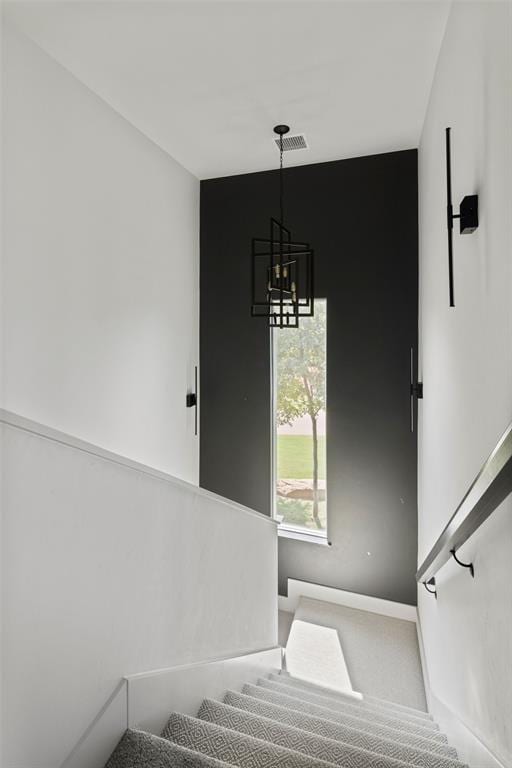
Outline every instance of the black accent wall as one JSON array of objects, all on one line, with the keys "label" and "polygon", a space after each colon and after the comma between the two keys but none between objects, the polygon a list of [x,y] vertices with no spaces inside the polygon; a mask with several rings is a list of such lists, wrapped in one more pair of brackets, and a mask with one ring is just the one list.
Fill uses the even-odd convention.
[{"label": "black accent wall", "polygon": [[[417,151],[412,150],[285,169],[285,222],[297,240],[310,242],[315,250],[316,296],[327,299],[327,482],[329,546],[279,538],[279,592],[285,594],[289,577],[406,603],[416,603],[417,518],[416,435],[410,432],[409,389],[410,347],[417,347],[418,286],[417,203]],[[270,342],[266,321],[250,317],[250,253],[252,236],[266,236],[269,217],[279,215],[277,170],[202,181],[201,186],[200,364],[200,486],[270,515],[271,479]]]}]

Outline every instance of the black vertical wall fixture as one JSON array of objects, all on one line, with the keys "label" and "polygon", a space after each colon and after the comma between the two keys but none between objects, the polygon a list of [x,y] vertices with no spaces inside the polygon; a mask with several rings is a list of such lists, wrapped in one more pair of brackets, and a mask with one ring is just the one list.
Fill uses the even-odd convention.
[{"label": "black vertical wall fixture", "polygon": [[198,431],[198,373],[197,366],[195,366],[194,373],[194,392],[187,392],[186,397],[186,407],[188,408],[195,407],[194,429],[194,433],[197,437]]},{"label": "black vertical wall fixture", "polygon": [[459,219],[460,225],[460,234],[471,234],[478,228],[478,196],[476,194],[465,196],[460,204],[458,215],[453,213],[452,197],[451,168],[451,127],[445,128],[446,152],[447,197],[447,221],[448,243],[448,262],[449,284],[449,303],[450,307],[455,307],[454,295],[453,254],[453,223],[454,219]]},{"label": "black vertical wall fixture", "polygon": [[[286,594],[288,577],[413,604],[416,600],[417,536],[416,433],[411,434],[410,349],[417,347],[417,152],[412,150],[314,165],[286,168],[287,222],[298,239],[310,239],[315,245],[315,296],[327,299],[327,494],[331,547],[279,538],[279,592]],[[278,172],[272,171],[202,181],[201,186],[200,348],[200,485],[270,515],[271,481],[270,331],[265,322],[254,321],[247,308],[251,289],[247,243],[263,220],[279,212]]]},{"label": "black vertical wall fixture", "polygon": [[418,400],[423,399],[423,383],[419,381],[416,373],[415,372],[415,359],[414,348],[411,346],[410,353],[410,428],[413,433],[415,429],[415,415],[417,415]]}]

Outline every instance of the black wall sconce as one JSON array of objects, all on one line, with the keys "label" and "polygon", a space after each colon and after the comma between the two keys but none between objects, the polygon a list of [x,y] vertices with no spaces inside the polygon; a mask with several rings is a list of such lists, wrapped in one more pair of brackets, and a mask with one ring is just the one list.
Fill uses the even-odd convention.
[{"label": "black wall sconce", "polygon": [[448,240],[448,258],[449,280],[449,307],[454,307],[453,251],[453,220],[458,218],[460,223],[460,234],[471,234],[478,228],[478,195],[473,195],[465,196],[460,204],[458,214],[453,213],[451,181],[451,158],[450,135],[451,127],[446,127],[446,158],[447,180],[447,218]]},{"label": "black wall sconce", "polygon": [[198,385],[198,370],[196,365],[195,370],[195,392],[187,392],[186,397],[186,407],[189,408],[195,407],[195,410],[194,432],[197,437],[198,431],[198,399],[197,395]]},{"label": "black wall sconce", "polygon": [[417,405],[418,400],[423,399],[423,383],[417,380],[414,370],[414,349],[412,346],[410,349],[410,420],[410,430],[412,434],[414,431],[414,423],[415,401]]}]

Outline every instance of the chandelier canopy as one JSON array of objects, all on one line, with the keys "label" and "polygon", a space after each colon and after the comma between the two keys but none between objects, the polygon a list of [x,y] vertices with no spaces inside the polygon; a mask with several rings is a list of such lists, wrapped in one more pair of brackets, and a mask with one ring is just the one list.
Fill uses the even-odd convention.
[{"label": "chandelier canopy", "polygon": [[252,300],[251,313],[253,317],[265,317],[271,327],[288,328],[298,328],[300,317],[311,317],[314,313],[314,291],[313,270],[314,252],[307,243],[293,241],[290,230],[284,226],[283,146],[283,136],[291,130],[285,125],[278,125],[273,130],[279,137],[280,160],[279,177],[280,205],[280,219],[270,218],[269,238],[252,238],[252,257],[251,264]]}]

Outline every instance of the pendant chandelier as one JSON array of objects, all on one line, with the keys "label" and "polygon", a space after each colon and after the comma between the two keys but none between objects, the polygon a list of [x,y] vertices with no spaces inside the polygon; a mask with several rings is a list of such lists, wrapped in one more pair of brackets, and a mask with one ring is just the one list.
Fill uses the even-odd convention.
[{"label": "pendant chandelier", "polygon": [[314,309],[313,263],[314,253],[308,243],[296,242],[292,240],[291,232],[284,225],[283,154],[283,136],[291,130],[285,125],[278,125],[273,130],[279,137],[280,161],[279,178],[280,204],[280,220],[270,217],[270,230],[268,238],[252,238],[252,302],[251,313],[253,317],[265,317],[271,327],[286,328],[297,328],[299,324],[299,317],[313,317]]}]

